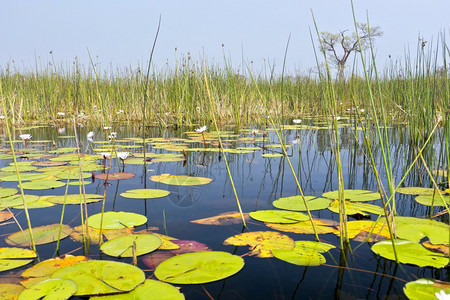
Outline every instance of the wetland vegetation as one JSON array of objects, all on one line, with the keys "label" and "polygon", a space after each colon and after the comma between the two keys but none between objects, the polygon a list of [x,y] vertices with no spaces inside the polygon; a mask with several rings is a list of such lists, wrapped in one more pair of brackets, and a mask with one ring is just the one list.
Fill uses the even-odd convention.
[{"label": "wetland vegetation", "polygon": [[441,299],[450,295],[448,206],[450,202],[448,176],[450,155],[449,114],[450,83],[447,62],[450,52],[443,36],[435,46],[418,41],[415,57],[409,55],[402,61],[388,61],[384,70],[377,70],[373,46],[354,60],[350,77],[334,80],[327,62],[326,51],[318,52],[316,71],[305,74],[275,76],[270,65],[264,73],[255,73],[250,64],[242,66],[240,72],[225,58],[223,69],[192,60],[189,56],[180,58],[174,68],[140,67],[136,69],[102,70],[95,62],[85,68],[75,60],[71,66],[59,66],[54,62],[42,64],[32,71],[18,73],[13,62],[2,68],[0,75],[1,118],[0,173],[0,210],[2,239],[0,243],[0,298],[38,299],[53,292],[61,298],[84,297],[111,299],[165,295],[171,299],[230,299],[380,298]]}]

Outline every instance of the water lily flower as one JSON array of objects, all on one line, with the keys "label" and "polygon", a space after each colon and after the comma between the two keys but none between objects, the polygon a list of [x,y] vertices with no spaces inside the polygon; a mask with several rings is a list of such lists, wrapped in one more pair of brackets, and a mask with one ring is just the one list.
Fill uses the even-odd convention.
[{"label": "water lily flower", "polygon": [[0,120],[6,119],[5,118],[5,116],[4,115],[0,115]]},{"label": "water lily flower", "polygon": [[30,134],[22,134],[18,136],[25,142],[25,148],[29,147],[27,145],[27,141],[31,139],[32,135]]},{"label": "water lily flower", "polygon": [[436,295],[437,299],[442,300],[450,300],[450,294],[447,294],[443,291],[445,290],[441,290],[439,293],[435,293],[435,297]]},{"label": "water lily flower", "polygon": [[292,120],[294,124],[298,124],[302,122],[302,120],[300,119],[294,119]]},{"label": "water lily flower", "polygon": [[84,117],[85,115],[85,113],[81,112],[78,114],[78,117]]},{"label": "water lily flower", "polygon": [[93,138],[94,137],[94,133],[95,132],[91,131],[87,134],[87,138]]},{"label": "water lily flower", "polygon": [[112,155],[111,154],[110,152],[101,152],[101,154],[105,160],[106,159],[108,158]]},{"label": "water lily flower", "polygon": [[339,120],[342,118],[340,116],[336,116],[334,119],[338,121]]},{"label": "water lily flower", "polygon": [[127,152],[117,152],[117,157],[121,159],[121,160],[125,160],[129,155],[131,153]]},{"label": "water lily flower", "polygon": [[61,134],[65,134],[66,130],[65,128],[58,128],[58,133]]},{"label": "water lily flower", "polygon": [[258,134],[259,132],[259,130],[253,130],[250,132],[254,135]]},{"label": "water lily flower", "polygon": [[360,109],[360,112],[363,113],[365,112],[365,109]]},{"label": "water lily flower", "polygon": [[112,127],[106,126],[103,127],[104,130],[108,130],[112,129]]},{"label": "water lily flower", "polygon": [[202,133],[207,130],[207,126],[205,126],[207,125],[203,126],[197,129],[195,129],[196,132],[201,133]]},{"label": "water lily flower", "polygon": [[111,132],[109,136],[107,137],[111,140],[116,139],[117,135],[117,132]]},{"label": "water lily flower", "polygon": [[57,112],[57,116],[60,117],[64,117],[65,115],[65,113],[63,112]]}]

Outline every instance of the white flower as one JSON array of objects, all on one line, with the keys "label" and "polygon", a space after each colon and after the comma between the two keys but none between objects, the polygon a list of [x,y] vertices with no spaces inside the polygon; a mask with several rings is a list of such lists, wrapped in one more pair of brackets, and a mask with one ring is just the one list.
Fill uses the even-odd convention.
[{"label": "white flower", "polygon": [[259,130],[252,130],[251,133],[255,135],[259,133]]},{"label": "white flower", "polygon": [[124,110],[119,110],[119,113],[124,113]]},{"label": "white flower", "polygon": [[91,131],[87,134],[87,138],[93,138],[94,137],[94,133],[95,132]]},{"label": "white flower", "polygon": [[81,112],[78,114],[78,117],[82,117],[85,116],[85,113]]},{"label": "white flower", "polygon": [[61,134],[65,134],[66,130],[65,128],[58,128],[58,133]]},{"label": "white flower", "polygon": [[437,299],[442,300],[449,300],[450,298],[450,294],[447,294],[443,291],[445,290],[441,290],[439,293],[435,293],[435,297],[436,295]]},{"label": "white flower", "polygon": [[108,130],[112,129],[112,127],[106,126],[103,127],[104,130]]},{"label": "white flower", "polygon": [[102,155],[104,159],[108,158],[112,155],[111,154],[110,152],[101,152],[101,156]]},{"label": "white flower", "polygon": [[338,121],[339,120],[342,118],[340,116],[336,116],[334,119]]},{"label": "white flower", "polygon": [[117,136],[117,132],[111,132],[109,136],[109,139],[115,139]]},{"label": "white flower", "polygon": [[22,134],[18,136],[23,140],[26,141],[30,139],[31,139],[32,135],[30,134]]},{"label": "white flower", "polygon": [[65,116],[65,113],[63,112],[57,112],[57,116]]},{"label": "white flower", "polygon": [[302,120],[300,119],[295,119],[293,120],[292,120],[294,124],[298,124],[302,122]]},{"label": "white flower", "polygon": [[121,160],[125,160],[129,155],[131,153],[127,152],[117,152],[117,157],[121,159]]},{"label": "white flower", "polygon": [[6,119],[5,118],[5,116],[1,115],[0,116],[0,120]]},{"label": "white flower", "polygon": [[205,126],[203,126],[197,129],[195,129],[196,132],[201,133],[205,131],[206,131],[207,127]]},{"label": "white flower", "polygon": [[94,105],[93,107],[94,109],[97,108],[97,105]]},{"label": "white flower", "polygon": [[365,109],[360,109],[360,112],[363,113],[365,112]]}]

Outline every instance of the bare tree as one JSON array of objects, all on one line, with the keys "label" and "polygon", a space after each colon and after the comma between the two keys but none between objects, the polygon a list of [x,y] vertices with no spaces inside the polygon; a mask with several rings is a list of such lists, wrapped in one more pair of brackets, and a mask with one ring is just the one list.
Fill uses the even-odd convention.
[{"label": "bare tree", "polygon": [[321,32],[320,37],[323,44],[324,50],[330,54],[330,60],[336,68],[338,72],[338,78],[342,79],[344,75],[344,70],[349,56],[354,52],[360,52],[365,50],[370,47],[370,42],[369,38],[373,39],[382,36],[383,33],[379,26],[369,28],[367,24],[361,23],[357,23],[359,37],[361,42],[361,48],[355,31],[349,35],[346,34],[348,30],[341,30],[339,33]]}]

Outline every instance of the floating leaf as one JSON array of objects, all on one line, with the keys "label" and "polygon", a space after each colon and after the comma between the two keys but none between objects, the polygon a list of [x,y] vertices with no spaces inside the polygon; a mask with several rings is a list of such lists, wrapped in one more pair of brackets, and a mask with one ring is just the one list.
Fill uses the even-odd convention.
[{"label": "floating leaf", "polygon": [[[19,172],[21,181],[25,181],[36,180],[41,179],[46,177],[46,175],[45,174],[37,173],[20,173]],[[1,181],[18,181],[18,177],[16,173],[11,174],[9,173],[6,174],[1,176]]]},{"label": "floating leaf", "polygon": [[[345,200],[345,213],[348,215],[360,214],[363,215],[369,215],[369,213],[377,214],[380,215],[384,213],[384,209],[379,206],[371,204],[365,203],[352,202]],[[336,213],[340,213],[340,207],[339,200],[333,200],[328,209]]]},{"label": "floating leaf", "polygon": [[103,173],[95,175],[96,180],[97,179],[104,180],[108,179],[108,181],[115,180],[122,180],[129,179],[135,177],[135,175],[134,173],[122,172],[115,172],[113,173]]},{"label": "floating leaf", "polygon": [[[31,209],[49,207],[54,206],[57,204],[49,202],[48,203],[47,199],[53,196],[41,196],[37,201],[29,202],[27,202],[27,209]],[[24,209],[24,206],[22,205],[16,205],[18,206],[13,206],[13,208],[18,209]],[[32,196],[30,195],[25,195],[28,196]]]},{"label": "floating leaf", "polygon": [[0,284],[0,299],[3,299],[7,300],[11,299],[12,300],[17,299],[17,298],[19,295],[24,289],[24,287],[20,285],[14,284]]},{"label": "floating leaf", "polygon": [[[242,218],[240,213],[238,212],[226,212],[219,215],[202,219],[195,220],[189,221],[192,223],[200,224],[205,225],[225,225],[238,224],[242,224]],[[244,218],[247,222],[249,219],[249,215],[248,213],[244,213]]]},{"label": "floating leaf", "polygon": [[134,255],[139,256],[153,251],[159,248],[161,244],[161,239],[153,234],[135,234],[115,238],[106,242],[100,247],[101,251],[102,251],[108,255],[118,257],[133,257]]},{"label": "floating leaf", "polygon": [[220,280],[232,276],[241,270],[244,265],[244,260],[240,257],[226,252],[214,251],[209,251],[205,252],[201,252],[189,253],[175,256],[162,262],[156,269],[154,273],[159,280],[177,284],[201,284]]},{"label": "floating leaf", "polygon": [[[304,202],[301,196],[297,195],[298,196],[284,197],[279,199],[273,202],[273,206],[277,208],[295,211],[306,211],[306,206],[305,208]],[[319,210],[327,208],[330,204],[332,200],[325,198],[320,198],[313,196],[305,196],[305,199],[308,206],[309,210]]]},{"label": "floating leaf", "polygon": [[[347,221],[347,233],[349,238],[354,239],[358,241],[366,241],[370,242],[383,240],[391,237],[388,228],[387,224],[386,224],[381,221],[376,222],[368,220],[359,220],[355,221]],[[336,232],[339,237],[340,231]]]},{"label": "floating leaf", "polygon": [[249,215],[254,219],[262,222],[275,223],[295,223],[308,220],[309,218],[308,216],[302,213],[298,212],[279,210],[261,210],[259,211],[250,212]]},{"label": "floating leaf", "polygon": [[[20,165],[20,163],[17,167],[17,168],[19,172],[23,172],[34,171],[38,169],[37,167],[29,165]],[[5,167],[4,167],[0,169],[3,172],[16,172],[16,166],[12,165],[9,166]]]},{"label": "floating leaf", "polygon": [[202,177],[198,177],[182,175],[177,175],[164,174],[160,175],[155,175],[150,177],[151,180],[155,182],[159,182],[171,185],[191,186],[194,185],[202,185],[210,183],[213,179]]},{"label": "floating leaf", "polygon": [[1,198],[0,201],[0,209],[3,209],[9,207],[13,207],[21,205],[23,206],[24,200],[26,204],[30,204],[39,200],[39,196],[33,195],[23,195],[23,199],[21,194],[17,194],[19,195],[10,196],[5,198]]},{"label": "floating leaf", "polygon": [[35,161],[37,162],[33,162],[32,165],[38,167],[43,167],[60,166],[65,165],[68,163],[65,161]]},{"label": "floating leaf", "polygon": [[[359,202],[364,201],[371,201],[380,199],[380,195],[378,192],[374,192],[367,190],[357,190],[348,189],[344,190],[344,199],[351,201],[355,201]],[[336,190],[335,191],[331,191],[323,194],[322,196],[331,199],[339,199],[339,192],[340,191]]]},{"label": "floating leaf", "polygon": [[[273,229],[287,232],[291,232],[303,234],[314,234],[314,231],[310,221],[305,221],[292,224],[286,224],[266,223],[267,226]],[[318,220],[313,220],[317,234],[336,233],[338,230],[334,227],[339,223],[329,220]]]},{"label": "floating leaf", "polygon": [[31,250],[20,248],[0,248],[0,272],[3,271],[9,270],[23,266],[33,261],[33,259],[37,256],[35,252]]},{"label": "floating leaf", "polygon": [[449,244],[449,228],[447,224],[433,220],[410,217],[406,217],[396,216],[395,219],[395,232],[398,238],[409,240],[417,243],[423,239],[424,237],[428,237],[432,244]]},{"label": "floating leaf", "polygon": [[180,292],[178,288],[167,283],[151,279],[147,279],[144,283],[135,288],[133,291],[127,293],[111,295],[90,297],[90,300],[117,300],[140,299],[152,299],[181,300],[185,299],[184,295]]},{"label": "floating leaf", "polygon": [[[119,229],[129,227],[133,227],[141,225],[147,223],[147,218],[144,216],[139,214],[126,212],[117,212],[111,211],[103,214],[103,223],[102,225],[103,229]],[[88,218],[88,222],[89,226],[99,229],[101,220],[101,213],[93,215]]]},{"label": "floating leaf", "polygon": [[14,195],[18,192],[18,190],[14,188],[1,188],[0,186],[0,198],[8,197]]},{"label": "floating leaf", "polygon": [[267,158],[283,157],[283,154],[277,153],[264,153],[266,154],[262,154],[261,156]]},{"label": "floating leaf", "polygon": [[[58,237],[60,225],[58,224],[53,224],[44,226],[32,228],[35,245],[38,245],[50,243],[56,241]],[[10,245],[17,246],[31,246],[30,236],[29,229],[25,229],[27,230],[17,232],[12,234],[7,237],[5,241]],[[61,231],[61,235],[60,239],[64,239],[71,234],[72,230],[69,225],[62,225]]]},{"label": "floating leaf", "polygon": [[[428,250],[421,245],[417,243],[410,241],[404,240],[400,240],[396,239],[395,242],[396,247],[396,251],[399,262],[404,263],[416,265],[420,267],[425,267],[427,266],[439,268],[445,267],[448,263],[448,258],[442,254],[433,252]],[[383,257],[391,260],[395,260],[395,256],[393,251],[392,240],[387,240],[376,243],[371,247],[372,251],[379,255]]]},{"label": "floating leaf", "polygon": [[102,195],[94,194],[84,194],[86,195],[78,194],[66,194],[68,195],[52,196],[47,197],[47,201],[52,203],[59,204],[73,204],[73,205],[85,203],[92,203],[100,201],[103,197]]},{"label": "floating leaf", "polygon": [[441,293],[442,290],[445,294],[450,294],[450,283],[436,280],[437,279],[431,279],[421,278],[414,281],[406,283],[406,284],[403,290],[408,299],[415,300],[427,300],[442,299],[446,298],[437,298],[435,293]]},{"label": "floating leaf", "polygon": [[170,192],[165,190],[157,189],[136,189],[132,190],[129,190],[125,192],[120,194],[121,196],[126,198],[141,199],[146,199],[159,198],[164,197],[170,194]]},{"label": "floating leaf", "polygon": [[194,252],[211,251],[211,249],[205,244],[196,241],[190,240],[173,240],[173,243],[177,245],[180,248],[172,250],[171,252],[177,255]]},{"label": "floating leaf", "polygon": [[[133,233],[132,228],[123,228],[121,229],[102,229],[102,242],[104,237],[109,240],[118,237],[131,234]],[[100,229],[95,228],[88,226],[90,241],[89,239],[90,244],[99,245],[99,239]],[[75,227],[70,237],[71,239],[79,242],[83,242],[83,227],[82,225]],[[87,235],[86,231],[84,231],[84,235]]]},{"label": "floating leaf", "polygon": [[75,294],[75,296],[108,294],[131,291],[145,280],[145,275],[143,271],[136,267],[128,264],[114,261],[108,261],[92,260],[90,261],[83,261],[71,266],[65,267],[53,273],[52,278],[57,278],[70,279],[74,281],[79,288]]},{"label": "floating leaf", "polygon": [[279,249],[272,250],[273,255],[277,258],[288,262],[293,264],[305,266],[318,266],[326,262],[325,257],[321,253],[326,252],[335,247],[335,246],[325,243],[309,241],[296,241],[294,249],[290,250],[277,250]]},{"label": "floating leaf", "polygon": [[14,215],[13,213],[6,211],[0,211],[0,222],[6,221],[12,218]]},{"label": "floating leaf", "polygon": [[415,200],[419,203],[428,206],[446,206],[450,205],[450,195],[443,195],[442,197],[446,204],[445,205],[438,194],[434,194],[436,195],[427,195],[419,196],[415,197]]},{"label": "floating leaf", "polygon": [[279,249],[290,250],[294,248],[295,244],[293,240],[286,235],[282,234],[278,232],[268,231],[258,231],[254,232],[248,232],[236,235],[226,239],[223,245],[247,246],[246,245],[250,246],[251,251],[250,255],[255,255],[259,257],[273,257],[271,251],[275,249]]},{"label": "floating leaf", "polygon": [[449,256],[449,245],[441,244],[432,244],[428,241],[426,241],[421,244],[427,249],[434,252],[438,252],[444,254],[445,256]]},{"label": "floating leaf", "polygon": [[68,279],[52,278],[53,279],[48,279],[38,283],[30,288],[25,290],[19,295],[18,300],[39,299],[43,297],[47,299],[67,299],[74,295],[77,290],[77,286],[74,281]]},{"label": "floating leaf", "polygon": [[33,181],[22,183],[23,190],[24,189],[38,190],[51,189],[61,187],[65,185],[63,182],[54,180],[36,180],[38,181]]},{"label": "floating leaf", "polygon": [[434,188],[416,187],[401,187],[397,189],[397,191],[398,193],[410,195],[421,195],[423,196],[432,195],[436,193]]}]

